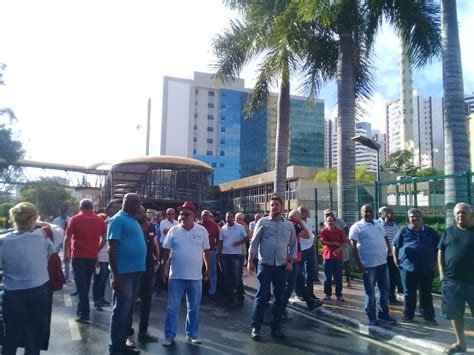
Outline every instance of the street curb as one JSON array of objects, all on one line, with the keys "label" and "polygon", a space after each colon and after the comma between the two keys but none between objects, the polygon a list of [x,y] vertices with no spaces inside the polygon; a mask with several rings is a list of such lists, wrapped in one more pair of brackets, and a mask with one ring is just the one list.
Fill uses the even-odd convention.
[{"label": "street curb", "polygon": [[[313,311],[309,311],[304,302],[289,298],[290,307],[305,314],[323,321],[347,328],[356,333],[364,336],[368,336],[379,340],[383,340],[384,342],[397,347],[401,347],[409,351],[416,351],[422,353],[443,353],[444,347],[436,343],[415,338],[412,338],[402,335],[391,329],[387,329],[382,326],[373,326],[362,323],[355,319],[324,309],[324,306]],[[248,285],[244,285],[244,288],[249,291],[255,293],[256,289]]]}]

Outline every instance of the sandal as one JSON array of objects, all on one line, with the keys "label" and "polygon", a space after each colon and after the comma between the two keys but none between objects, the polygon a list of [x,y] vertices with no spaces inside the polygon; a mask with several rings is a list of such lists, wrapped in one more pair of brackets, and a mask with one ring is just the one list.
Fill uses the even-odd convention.
[{"label": "sandal", "polygon": [[458,353],[462,353],[466,352],[466,347],[462,347],[462,346],[458,344],[454,344],[449,347],[445,348],[443,352],[446,353],[451,354]]}]

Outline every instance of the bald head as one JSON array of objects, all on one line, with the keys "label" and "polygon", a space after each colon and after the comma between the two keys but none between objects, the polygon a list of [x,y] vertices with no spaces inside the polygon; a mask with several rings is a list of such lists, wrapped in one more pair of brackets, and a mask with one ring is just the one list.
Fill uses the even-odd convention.
[{"label": "bald head", "polygon": [[135,215],[139,212],[141,203],[140,199],[138,195],[134,193],[129,193],[124,196],[123,200],[122,209],[126,212],[130,214]]}]

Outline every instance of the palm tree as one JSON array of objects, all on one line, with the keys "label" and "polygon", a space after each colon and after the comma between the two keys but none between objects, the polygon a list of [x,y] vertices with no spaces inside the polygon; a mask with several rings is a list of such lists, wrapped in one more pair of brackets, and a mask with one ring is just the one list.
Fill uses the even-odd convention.
[{"label": "palm tree", "polygon": [[371,54],[376,33],[384,19],[390,23],[407,47],[407,54],[415,67],[420,67],[440,51],[438,9],[437,5],[427,0],[414,1],[372,0],[300,0],[303,18],[323,24],[331,28],[338,41],[339,47],[337,68],[338,114],[336,121],[338,152],[337,160],[338,190],[338,215],[350,221],[355,220],[355,195],[353,189],[344,189],[344,187],[354,185],[355,179],[355,151],[354,142],[349,139],[354,136],[355,128],[356,107],[360,99],[367,99],[373,87],[372,78]]},{"label": "palm tree", "polygon": [[368,170],[366,165],[361,165],[356,167],[355,174],[355,179],[357,183],[368,183],[375,182],[376,178],[375,176],[368,173]]},{"label": "palm tree", "polygon": [[315,183],[320,182],[328,182],[329,200],[329,209],[333,211],[333,191],[332,184],[336,183],[337,181],[337,172],[336,168],[328,168],[321,170],[315,175],[314,180]]},{"label": "palm tree", "polygon": [[297,77],[303,78],[300,89],[311,97],[315,97],[321,84],[334,76],[337,53],[336,43],[329,30],[310,22],[296,21],[298,9],[297,3],[291,0],[283,1],[260,0],[261,1],[235,0],[225,2],[229,7],[240,10],[243,20],[231,21],[229,28],[214,38],[213,47],[217,60],[216,67],[219,78],[236,78],[245,64],[254,59],[260,59],[256,83],[247,103],[248,117],[265,107],[270,88],[275,85],[279,86],[275,156],[275,169],[274,192],[284,199],[286,188],[286,173],[288,161],[290,102],[290,80]]},{"label": "palm tree", "polygon": [[[464,105],[463,79],[456,4],[456,0],[441,0],[442,28],[442,62],[443,74],[444,108],[445,154],[445,174],[450,175],[465,172],[471,169],[467,123]],[[457,202],[466,201],[466,197],[467,185],[465,179],[446,178],[445,184],[446,224],[453,223],[452,209]]]}]

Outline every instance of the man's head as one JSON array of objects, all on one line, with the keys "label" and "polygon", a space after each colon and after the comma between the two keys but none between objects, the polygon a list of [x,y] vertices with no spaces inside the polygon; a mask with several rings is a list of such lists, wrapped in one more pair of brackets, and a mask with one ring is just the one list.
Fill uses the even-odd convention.
[{"label": "man's head", "polygon": [[129,193],[124,196],[123,200],[122,209],[126,212],[132,215],[136,215],[139,211],[140,209],[141,201],[137,194],[133,193]]},{"label": "man's head", "polygon": [[277,217],[282,214],[283,202],[281,198],[275,195],[272,195],[270,199],[270,204],[271,216],[273,217]]},{"label": "man's head", "polygon": [[69,210],[69,206],[67,205],[63,205],[62,207],[61,205],[60,212],[60,216],[65,219],[67,216]]},{"label": "man's head", "polygon": [[137,212],[136,217],[140,224],[141,223],[145,223],[147,221],[147,217],[146,210],[143,206],[140,206],[138,213]]},{"label": "man's head", "polygon": [[394,221],[395,219],[395,217],[393,209],[389,208],[387,208],[385,212],[385,216],[384,220],[386,223],[390,223]]},{"label": "man's head", "polygon": [[189,201],[185,201],[182,205],[178,207],[178,211],[180,211],[181,222],[185,227],[190,228],[194,225],[194,221],[197,213],[196,209],[193,203]]},{"label": "man's head", "polygon": [[364,220],[368,222],[372,222],[374,217],[374,214],[372,206],[369,204],[364,204],[361,208],[361,215]]},{"label": "man's head", "polygon": [[302,215],[301,217],[301,213],[298,209],[295,209],[291,210],[288,216],[289,220],[294,221],[292,222],[299,223],[301,221]]},{"label": "man's head", "polygon": [[203,210],[201,214],[201,218],[202,222],[207,223],[211,220],[212,216],[210,211],[208,210]]},{"label": "man's head", "polygon": [[336,221],[335,217],[332,213],[328,213],[330,214],[325,215],[325,221],[326,225],[330,228],[334,228],[336,225]]},{"label": "man's head", "polygon": [[378,211],[379,215],[379,217],[383,219],[383,220],[385,219],[385,215],[387,211],[388,208],[385,206],[381,206],[383,207],[380,207]]},{"label": "man's head", "polygon": [[226,214],[226,222],[229,226],[233,226],[235,222],[235,217],[233,213],[234,212],[228,211]]},{"label": "man's head", "polygon": [[216,211],[214,214],[214,218],[216,222],[220,222],[222,220],[222,216],[220,211]]},{"label": "man's head", "polygon": [[472,210],[470,205],[466,203],[460,203],[456,204],[453,210],[454,215],[457,226],[463,229],[464,229],[470,226],[471,224]]},{"label": "man's head", "polygon": [[235,221],[239,224],[240,224],[244,225],[245,223],[245,217],[243,213],[237,213],[235,216]]},{"label": "man's head", "polygon": [[325,209],[323,212],[324,220],[326,217],[326,216],[331,214],[334,215],[334,212],[330,209]]},{"label": "man's head", "polygon": [[173,208],[168,208],[166,211],[166,218],[171,222],[173,222],[175,218],[175,212]]},{"label": "man's head", "polygon": [[407,213],[410,225],[414,230],[420,230],[422,227],[423,222],[422,218],[422,214],[420,210],[415,208],[411,208]]},{"label": "man's head", "polygon": [[93,210],[93,204],[92,200],[88,199],[82,199],[80,202],[80,206],[79,206],[81,211],[86,211],[86,210],[90,211]]},{"label": "man's head", "polygon": [[262,218],[262,214],[260,213],[256,213],[254,216],[254,221],[257,222]]},{"label": "man's head", "polygon": [[154,223],[159,224],[165,217],[165,212],[163,211],[158,211],[154,216]]},{"label": "man's head", "polygon": [[310,217],[310,213],[308,208],[305,206],[299,206],[298,209],[301,215],[301,217],[304,221],[305,220]]}]

